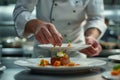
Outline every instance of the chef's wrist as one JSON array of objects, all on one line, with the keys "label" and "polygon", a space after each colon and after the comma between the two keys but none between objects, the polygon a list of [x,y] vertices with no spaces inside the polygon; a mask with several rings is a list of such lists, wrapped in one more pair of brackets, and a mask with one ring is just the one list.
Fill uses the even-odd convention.
[{"label": "chef's wrist", "polygon": [[85,33],[85,37],[92,37],[96,39],[98,39],[101,33],[97,28],[90,28],[86,30]]}]

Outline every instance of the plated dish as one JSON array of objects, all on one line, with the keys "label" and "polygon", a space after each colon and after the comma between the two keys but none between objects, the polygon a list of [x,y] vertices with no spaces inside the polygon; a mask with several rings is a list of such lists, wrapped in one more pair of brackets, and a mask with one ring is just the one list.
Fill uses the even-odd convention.
[{"label": "plated dish", "polygon": [[50,61],[50,58],[31,58],[33,59],[18,60],[14,62],[16,65],[28,68],[32,70],[40,71],[46,73],[65,73],[63,72],[68,73],[77,72],[89,69],[96,68],[100,67],[101,66],[106,64],[106,62],[102,60],[93,59],[85,58],[87,59],[74,58],[70,58],[70,60],[77,64],[81,64],[77,66],[61,66],[57,67],[49,65],[50,66],[38,66],[40,60],[43,59]]},{"label": "plated dish", "polygon": [[6,68],[7,67],[3,66],[0,62],[0,71],[4,71]]},{"label": "plated dish", "polygon": [[107,57],[109,58],[107,59],[113,60],[120,61],[120,55],[112,55]]},{"label": "plated dish", "polygon": [[[89,47],[91,45],[81,44],[73,44],[72,42],[71,47],[68,47],[68,44],[62,44],[62,46],[61,47],[57,46],[56,45],[55,49],[60,49],[61,48],[63,50],[67,50],[74,51],[83,49]],[[53,45],[51,44],[44,44],[42,45],[38,45],[38,46],[43,48],[46,49],[52,49],[53,47]]]},{"label": "plated dish", "polygon": [[105,72],[102,74],[103,78],[110,80],[120,80],[120,64],[116,64],[114,65],[113,65],[112,69],[110,71],[106,72]]},{"label": "plated dish", "polygon": [[102,77],[108,80],[120,80],[120,76],[113,76],[111,75],[111,71],[107,71],[109,72],[104,72],[102,75]]}]

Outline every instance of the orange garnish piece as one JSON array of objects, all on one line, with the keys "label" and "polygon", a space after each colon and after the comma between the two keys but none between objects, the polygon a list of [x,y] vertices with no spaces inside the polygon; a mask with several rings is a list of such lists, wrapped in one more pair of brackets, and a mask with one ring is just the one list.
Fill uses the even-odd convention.
[{"label": "orange garnish piece", "polygon": [[40,66],[45,66],[49,65],[49,61],[42,59],[40,61]]},{"label": "orange garnish piece", "polygon": [[55,61],[53,65],[54,66],[61,66],[61,62],[59,61]]},{"label": "orange garnish piece", "polygon": [[118,76],[120,74],[119,70],[112,70],[111,73],[111,75],[116,76]]}]

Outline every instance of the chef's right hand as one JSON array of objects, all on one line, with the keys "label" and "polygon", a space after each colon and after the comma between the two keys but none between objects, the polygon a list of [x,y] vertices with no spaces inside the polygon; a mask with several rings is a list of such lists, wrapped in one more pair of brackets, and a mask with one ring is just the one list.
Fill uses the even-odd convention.
[{"label": "chef's right hand", "polygon": [[62,38],[61,34],[60,34],[52,23],[43,22],[43,21],[37,19],[33,19],[35,20],[32,20],[27,23],[25,28],[24,35],[27,35],[31,33],[34,33],[35,37],[39,42],[41,44],[49,44],[49,43],[55,46],[56,45],[61,46],[62,44]]}]

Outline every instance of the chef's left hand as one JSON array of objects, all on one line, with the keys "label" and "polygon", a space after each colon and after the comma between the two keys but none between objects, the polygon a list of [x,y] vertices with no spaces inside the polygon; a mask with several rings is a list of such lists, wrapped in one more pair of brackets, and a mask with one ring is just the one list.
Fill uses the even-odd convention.
[{"label": "chef's left hand", "polygon": [[95,56],[99,55],[99,54],[102,50],[102,48],[98,41],[94,38],[92,37],[86,37],[86,44],[91,45],[90,47],[80,50],[80,52],[87,54],[89,56]]}]

